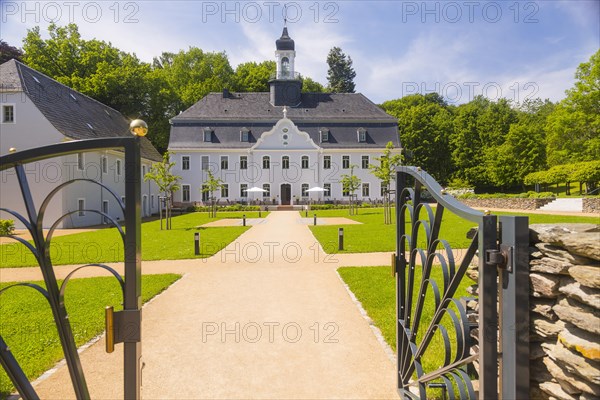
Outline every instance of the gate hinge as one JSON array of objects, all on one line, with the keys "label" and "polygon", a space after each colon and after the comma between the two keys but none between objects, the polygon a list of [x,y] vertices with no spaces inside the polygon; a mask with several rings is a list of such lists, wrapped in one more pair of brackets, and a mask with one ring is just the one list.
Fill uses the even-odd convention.
[{"label": "gate hinge", "polygon": [[111,354],[114,350],[114,345],[118,343],[129,342],[141,342],[141,310],[123,310],[118,312],[114,312],[113,307],[110,306],[106,308],[105,318],[106,328],[106,352]]},{"label": "gate hinge", "polygon": [[509,272],[513,272],[513,253],[514,247],[512,246],[501,244],[499,249],[494,249],[486,250],[486,263],[489,264],[495,265],[500,268],[505,269]]}]

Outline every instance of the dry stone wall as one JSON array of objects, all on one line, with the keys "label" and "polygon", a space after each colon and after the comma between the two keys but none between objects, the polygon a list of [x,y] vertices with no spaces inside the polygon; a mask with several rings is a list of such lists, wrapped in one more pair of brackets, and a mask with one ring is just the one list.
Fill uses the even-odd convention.
[{"label": "dry stone wall", "polygon": [[549,203],[555,199],[553,198],[488,198],[484,199],[459,199],[462,203],[470,207],[474,207],[495,209],[535,210]]},{"label": "dry stone wall", "polygon": [[590,197],[588,198],[583,198],[582,203],[582,211],[586,213],[600,213],[600,197]]},{"label": "dry stone wall", "polygon": [[[577,400],[600,399],[600,225],[588,224],[539,224],[530,226],[530,355],[530,398],[534,400]],[[466,303],[470,321],[476,322],[478,306],[473,300]],[[473,263],[467,271],[467,276],[477,283],[478,277],[477,264]],[[473,294],[477,293],[477,285],[473,285],[467,290]],[[471,352],[478,351],[476,343]],[[472,334],[477,340],[477,329]]]},{"label": "dry stone wall", "polygon": [[530,280],[530,361],[531,399],[583,400],[600,398],[600,230],[598,225],[586,224],[574,224],[554,225],[541,224],[530,226],[531,241]]}]

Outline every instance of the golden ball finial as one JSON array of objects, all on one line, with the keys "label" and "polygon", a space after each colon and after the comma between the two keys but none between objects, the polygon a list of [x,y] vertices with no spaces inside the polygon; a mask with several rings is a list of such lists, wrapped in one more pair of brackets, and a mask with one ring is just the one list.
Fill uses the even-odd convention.
[{"label": "golden ball finial", "polygon": [[142,137],[147,135],[148,130],[148,126],[146,122],[140,119],[134,119],[130,124],[130,131],[133,135]]},{"label": "golden ball finial", "polygon": [[489,216],[487,215],[491,215],[491,211],[489,210],[484,210],[484,215]]},{"label": "golden ball finial", "polygon": [[9,148],[9,153],[13,153],[17,151],[18,150],[14,147],[10,147],[12,148]]}]

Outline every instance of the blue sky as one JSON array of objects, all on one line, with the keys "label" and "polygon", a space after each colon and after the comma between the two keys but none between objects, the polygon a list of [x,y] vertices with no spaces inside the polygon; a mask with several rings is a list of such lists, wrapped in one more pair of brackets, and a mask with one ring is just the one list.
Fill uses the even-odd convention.
[{"label": "blue sky", "polygon": [[529,97],[549,98],[554,101],[563,99],[565,90],[573,85],[575,68],[600,48],[600,0],[542,1],[302,1],[293,2],[271,1],[242,2],[202,1],[79,1],[29,2],[1,0],[0,37],[11,44],[20,46],[27,30],[37,25],[44,29],[53,18],[59,25],[76,22],[83,37],[105,40],[125,51],[134,52],[143,60],[150,61],[162,51],[177,51],[194,45],[208,51],[226,51],[233,66],[246,61],[274,60],[274,41],[282,33],[284,4],[288,5],[288,29],[296,44],[296,71],[326,84],[326,56],[331,46],[340,46],[354,61],[357,89],[377,103],[412,93],[438,91],[452,103],[465,103],[479,93],[493,99],[502,97],[521,102]]}]

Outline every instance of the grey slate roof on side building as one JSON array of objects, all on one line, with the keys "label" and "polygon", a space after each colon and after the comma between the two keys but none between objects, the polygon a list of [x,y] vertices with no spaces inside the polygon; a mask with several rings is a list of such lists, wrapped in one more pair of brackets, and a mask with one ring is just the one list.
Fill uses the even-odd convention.
[{"label": "grey slate roof on side building", "polygon": [[[108,137],[130,136],[128,119],[117,111],[60,83],[49,77],[13,59],[0,65],[0,93],[17,92],[24,92],[51,124],[63,135],[72,139],[88,139]],[[145,136],[141,141],[141,147],[142,157],[154,161],[162,160],[161,156]]]},{"label": "grey slate roof on side building", "polygon": [[[171,119],[171,131],[169,148],[247,148],[252,146],[263,132],[270,130],[277,121],[283,117],[283,107],[270,104],[270,94],[266,93],[210,93],[183,113]],[[298,107],[288,108],[287,117],[295,123],[301,131],[306,131],[317,144],[324,148],[384,148],[390,140],[396,147],[400,147],[396,118],[389,115],[360,93],[303,93],[301,103]],[[361,128],[367,129],[367,141],[358,143],[356,131]],[[245,128],[250,130],[250,142],[240,142],[240,131]],[[329,130],[329,142],[321,143],[319,131],[322,127]],[[203,133],[205,128],[212,129],[212,142],[203,142]]]}]

